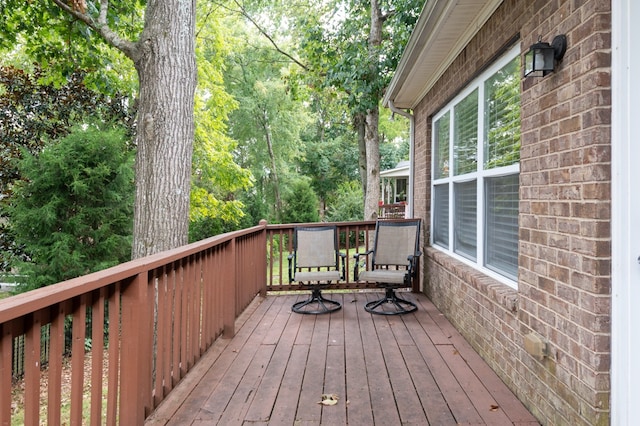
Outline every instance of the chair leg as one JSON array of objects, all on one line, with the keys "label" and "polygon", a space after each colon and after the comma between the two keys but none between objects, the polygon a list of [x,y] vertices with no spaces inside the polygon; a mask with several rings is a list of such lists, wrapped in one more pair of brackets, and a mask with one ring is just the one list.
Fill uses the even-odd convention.
[{"label": "chair leg", "polygon": [[[417,306],[412,302],[397,296],[393,288],[385,288],[385,297],[381,299],[367,303],[365,306],[365,310],[373,314],[386,315],[395,315],[411,313],[417,310]],[[385,310],[386,304],[390,304],[394,306],[394,310]]]},{"label": "chair leg", "polygon": [[303,301],[297,302],[292,306],[292,311],[301,314],[323,314],[333,312],[341,309],[341,303],[325,298],[321,293],[321,289],[313,289],[310,298]]}]

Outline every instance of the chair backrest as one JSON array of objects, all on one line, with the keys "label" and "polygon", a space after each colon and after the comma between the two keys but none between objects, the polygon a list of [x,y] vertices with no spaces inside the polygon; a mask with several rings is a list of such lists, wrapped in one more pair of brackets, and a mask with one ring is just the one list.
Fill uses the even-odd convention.
[{"label": "chair backrest", "polygon": [[373,262],[374,266],[387,265],[408,265],[408,256],[417,254],[419,250],[420,220],[415,220],[408,220],[400,222],[379,220],[376,224],[373,258]]},{"label": "chair backrest", "polygon": [[337,231],[336,226],[322,226],[320,227],[299,227],[295,228],[294,236],[295,268],[334,267],[338,268],[338,254]]}]

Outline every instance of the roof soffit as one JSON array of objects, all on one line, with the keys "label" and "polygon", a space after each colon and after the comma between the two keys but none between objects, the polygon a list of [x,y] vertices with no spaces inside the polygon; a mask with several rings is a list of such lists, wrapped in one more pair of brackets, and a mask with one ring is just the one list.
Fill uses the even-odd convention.
[{"label": "roof soffit", "polygon": [[432,87],[503,1],[499,0],[427,0],[386,93],[382,104],[388,105],[390,100],[396,108],[413,109]]}]

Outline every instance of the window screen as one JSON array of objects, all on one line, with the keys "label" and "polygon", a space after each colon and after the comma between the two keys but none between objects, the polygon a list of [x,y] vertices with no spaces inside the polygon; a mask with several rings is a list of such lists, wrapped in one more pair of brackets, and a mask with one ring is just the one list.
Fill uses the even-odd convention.
[{"label": "window screen", "polygon": [[454,226],[454,251],[471,259],[475,260],[477,256],[477,182],[474,180],[469,182],[455,183],[454,186],[455,217]]},{"label": "window screen", "polygon": [[487,267],[513,279],[517,278],[518,254],[518,229],[519,175],[509,175],[501,177],[488,178],[485,183],[486,193],[486,208],[485,221],[486,235],[485,262]]},{"label": "window screen", "polygon": [[478,90],[476,89],[458,104],[454,109],[454,159],[455,167],[454,174],[459,175],[476,171],[477,167],[478,115]]},{"label": "window screen", "polygon": [[520,80],[518,72],[520,59],[516,58],[485,81],[485,106],[484,110],[485,116],[485,161],[484,165],[485,169],[490,169],[495,167],[511,165],[520,160]]},{"label": "window screen", "polygon": [[435,147],[435,156],[437,163],[434,171],[435,179],[437,179],[449,176],[449,152],[450,136],[449,132],[450,126],[450,113],[448,112],[434,123]]},{"label": "window screen", "polygon": [[448,184],[444,184],[442,185],[438,185],[434,187],[434,242],[448,249],[449,243],[449,195]]}]

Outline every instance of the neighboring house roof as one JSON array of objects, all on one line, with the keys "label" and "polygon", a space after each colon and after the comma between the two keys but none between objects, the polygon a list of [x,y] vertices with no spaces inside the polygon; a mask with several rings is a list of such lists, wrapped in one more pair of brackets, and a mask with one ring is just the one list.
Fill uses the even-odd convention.
[{"label": "neighboring house roof", "polygon": [[409,173],[410,161],[403,161],[399,162],[395,168],[386,170],[380,172],[380,178],[402,177],[409,178]]},{"label": "neighboring house roof", "polygon": [[435,83],[502,2],[502,0],[428,0],[423,9],[384,98],[383,105],[388,105],[390,100],[399,109],[413,109]]}]

